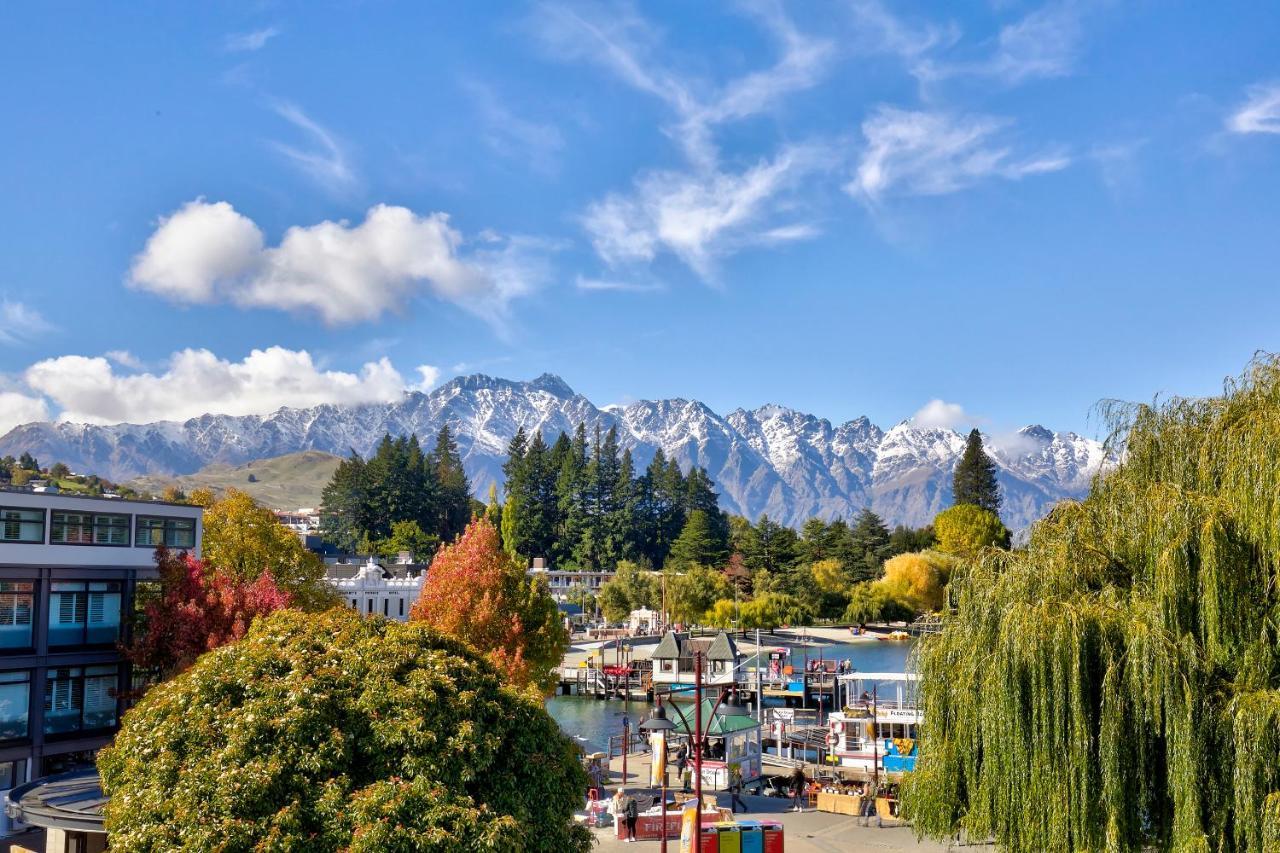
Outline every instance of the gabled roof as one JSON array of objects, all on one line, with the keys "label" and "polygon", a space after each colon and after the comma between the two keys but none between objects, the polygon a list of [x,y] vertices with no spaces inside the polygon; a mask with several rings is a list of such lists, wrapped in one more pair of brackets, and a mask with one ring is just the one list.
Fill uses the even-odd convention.
[{"label": "gabled roof", "polygon": [[675,660],[680,659],[682,652],[682,646],[681,637],[668,630],[650,657],[654,659]]},{"label": "gabled roof", "polygon": [[[712,716],[716,703],[710,699],[703,699],[702,704],[702,724],[705,735],[722,735],[758,727],[759,723],[752,716],[724,713],[724,706],[720,706],[720,710]],[[690,732],[694,724],[694,710],[691,704],[680,708],[685,718],[681,719],[680,714],[675,714],[671,717],[676,724],[676,731],[686,734]]]},{"label": "gabled roof", "polygon": [[715,638],[707,652],[708,659],[717,660],[736,661],[738,656],[736,646],[733,640],[726,633],[722,631]]}]

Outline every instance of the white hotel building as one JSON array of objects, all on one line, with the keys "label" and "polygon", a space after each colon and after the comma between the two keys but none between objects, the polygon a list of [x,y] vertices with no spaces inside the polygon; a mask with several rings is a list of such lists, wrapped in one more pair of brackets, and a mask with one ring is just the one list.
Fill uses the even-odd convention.
[{"label": "white hotel building", "polygon": [[[195,506],[31,492],[0,490],[0,793],[26,781],[92,763],[95,752],[111,740],[124,707],[121,696],[131,683],[130,665],[120,655],[117,644],[126,640],[138,580],[155,580],[154,549],[158,544],[199,554],[202,531],[202,509]],[[8,819],[0,816],[0,831],[8,831]]]}]

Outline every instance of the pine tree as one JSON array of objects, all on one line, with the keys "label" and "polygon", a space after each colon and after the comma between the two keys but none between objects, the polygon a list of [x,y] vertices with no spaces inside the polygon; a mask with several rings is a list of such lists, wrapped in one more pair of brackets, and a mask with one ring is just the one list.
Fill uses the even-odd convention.
[{"label": "pine tree", "polygon": [[955,505],[970,504],[998,515],[1001,502],[994,461],[986,454],[979,431],[975,428],[969,434],[963,455],[956,467],[953,479],[953,495]]},{"label": "pine tree", "polygon": [[666,564],[668,569],[684,570],[692,566],[719,566],[728,557],[724,546],[717,536],[710,518],[704,510],[699,509],[690,513],[684,528],[672,546]]},{"label": "pine tree", "polygon": [[856,555],[852,570],[852,576],[855,581],[872,580],[879,576],[884,562],[891,554],[890,533],[880,516],[867,507],[859,512],[851,531],[853,550]]},{"label": "pine tree", "polygon": [[435,448],[426,458],[427,465],[436,473],[440,498],[436,509],[437,519],[436,531],[442,542],[449,543],[461,535],[471,520],[472,508],[469,482],[449,427],[445,423],[438,434]]}]

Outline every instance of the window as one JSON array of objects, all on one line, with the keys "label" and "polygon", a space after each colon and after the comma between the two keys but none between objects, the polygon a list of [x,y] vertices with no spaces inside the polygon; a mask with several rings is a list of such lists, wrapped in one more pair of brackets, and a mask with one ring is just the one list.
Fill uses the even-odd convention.
[{"label": "window", "polygon": [[7,790],[27,782],[27,760],[22,758],[17,760],[0,762],[0,790]]},{"label": "window", "polygon": [[34,582],[0,582],[0,651],[16,649],[32,649],[32,615],[34,599]]},{"label": "window", "polygon": [[120,636],[121,608],[121,584],[117,582],[75,582],[53,581],[49,597],[49,646],[108,645],[116,642]]},{"label": "window", "polygon": [[137,520],[137,529],[135,537],[135,545],[139,547],[156,547],[162,545],[169,548],[193,549],[195,542],[195,520],[187,518],[167,518],[139,516]]},{"label": "window", "polygon": [[117,665],[48,669],[45,688],[43,730],[46,735],[53,735],[110,728],[116,724],[118,673]]},{"label": "window", "polygon": [[405,600],[402,595],[399,599],[399,616],[402,617],[405,615]]},{"label": "window", "polygon": [[0,542],[44,543],[45,515],[44,510],[11,508],[0,508]]},{"label": "window", "polygon": [[0,672],[0,740],[6,741],[26,738],[29,734],[28,725],[28,717],[30,701],[30,671],[25,671]]},{"label": "window", "polygon": [[389,616],[389,598],[383,598],[383,616]]},{"label": "window", "polygon": [[120,546],[127,546],[129,542],[129,517],[125,515],[103,514],[76,512],[53,511],[51,517],[50,544],[90,544]]}]

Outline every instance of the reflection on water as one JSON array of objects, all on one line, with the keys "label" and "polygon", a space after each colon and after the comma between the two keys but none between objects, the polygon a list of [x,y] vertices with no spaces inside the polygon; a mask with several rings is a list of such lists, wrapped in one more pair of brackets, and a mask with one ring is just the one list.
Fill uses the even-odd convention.
[{"label": "reflection on water", "polygon": [[[644,701],[600,700],[589,697],[569,696],[555,696],[547,701],[546,708],[563,730],[588,752],[606,751],[609,737],[622,734],[623,716],[628,715],[633,726],[651,710]],[[903,672],[912,643],[863,642],[807,648],[809,659],[850,660],[855,669],[866,672]],[[804,665],[806,649],[802,647],[793,647],[791,660],[798,673]],[[766,700],[766,706],[776,704],[770,700]]]}]

